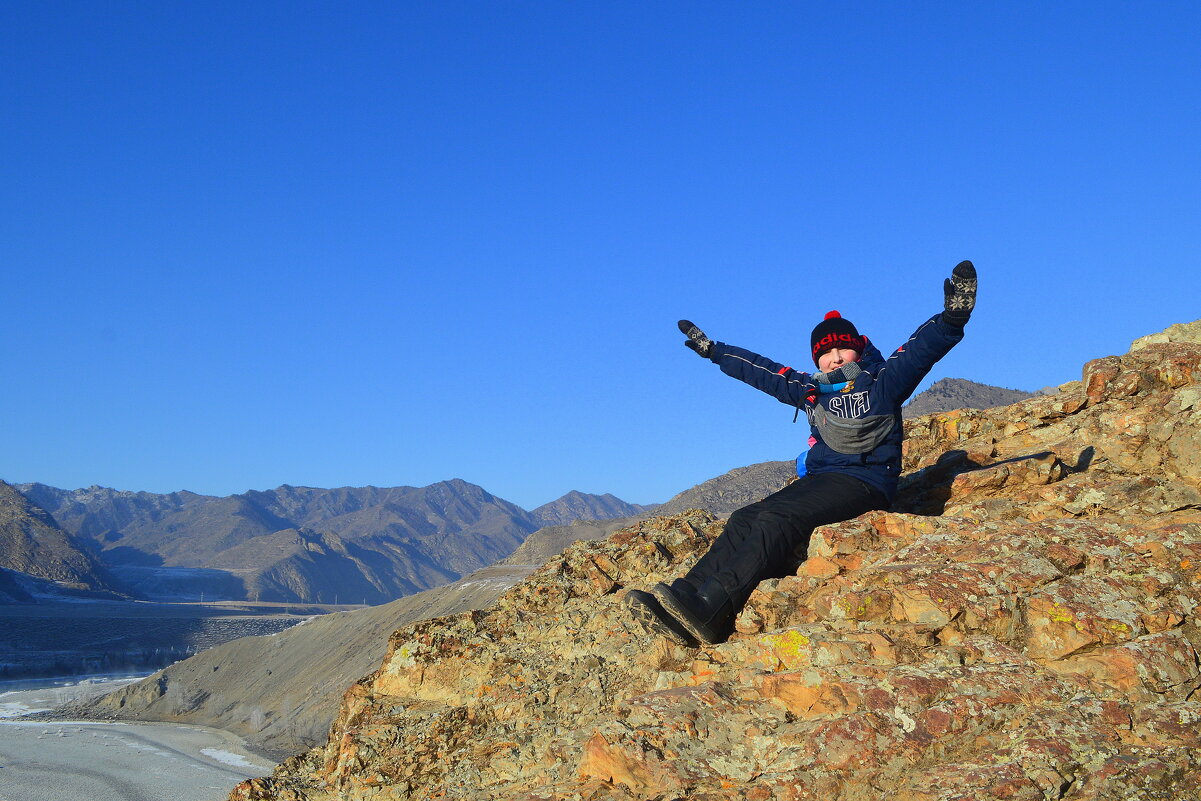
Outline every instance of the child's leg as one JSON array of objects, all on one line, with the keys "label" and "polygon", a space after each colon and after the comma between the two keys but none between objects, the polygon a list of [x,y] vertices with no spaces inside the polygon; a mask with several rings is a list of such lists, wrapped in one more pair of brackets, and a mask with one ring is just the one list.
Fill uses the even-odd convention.
[{"label": "child's leg", "polygon": [[732,631],[734,618],[761,580],[790,574],[806,555],[810,534],[815,527],[855,517],[868,510],[886,508],[886,496],[860,480],[836,473],[810,474],[761,501],[734,512],[723,532],[687,575],[668,584],[656,584],[649,594],[637,590],[626,597],[639,618],[656,624],[650,627],[684,644],[690,637],[707,644],[722,642]]},{"label": "child's leg", "polygon": [[761,580],[790,575],[806,556],[810,534],[815,527],[852,518],[872,509],[886,508],[887,500],[884,495],[860,480],[836,473],[820,473],[807,475],[761,501],[738,510],[730,517],[725,529],[708,551],[685,577],[686,582],[698,589],[714,580],[724,589],[737,611]]}]

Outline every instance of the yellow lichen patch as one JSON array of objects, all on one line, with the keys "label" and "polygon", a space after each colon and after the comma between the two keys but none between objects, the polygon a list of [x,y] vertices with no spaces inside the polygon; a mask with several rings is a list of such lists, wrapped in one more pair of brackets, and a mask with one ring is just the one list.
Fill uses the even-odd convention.
[{"label": "yellow lichen patch", "polygon": [[409,668],[415,666],[417,661],[416,657],[419,647],[417,643],[411,641],[405,643],[396,649],[391,667],[402,668]]},{"label": "yellow lichen patch", "polygon": [[1062,605],[1055,603],[1047,614],[1048,619],[1053,622],[1070,623],[1074,623],[1074,618]]},{"label": "yellow lichen patch", "polygon": [[809,662],[809,655],[805,649],[810,643],[810,639],[796,630],[790,630],[762,637],[762,641],[769,650],[777,663],[777,669],[791,669]]},{"label": "yellow lichen patch", "polygon": [[871,595],[866,595],[850,594],[839,599],[837,603],[838,607],[842,609],[846,616],[854,618],[861,618],[866,614],[874,599]]}]

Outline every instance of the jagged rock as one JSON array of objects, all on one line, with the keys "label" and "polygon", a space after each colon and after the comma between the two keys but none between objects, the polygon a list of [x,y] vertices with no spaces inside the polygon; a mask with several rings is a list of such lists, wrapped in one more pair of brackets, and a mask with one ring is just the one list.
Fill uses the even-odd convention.
[{"label": "jagged rock", "polygon": [[1172,342],[1181,342],[1201,344],[1201,321],[1195,321],[1191,323],[1175,324],[1161,332],[1136,339],[1132,344],[1130,350],[1135,351],[1143,349],[1148,345]]},{"label": "jagged rock", "polygon": [[815,531],[807,560],[793,576],[764,582],[753,593],[729,642],[699,649],[683,648],[634,626],[621,602],[624,590],[681,574],[721,530],[722,521],[697,510],[643,521],[601,540],[577,543],[510,590],[490,609],[416,623],[394,633],[380,668],[348,690],[326,745],[290,759],[271,776],[242,783],[231,799],[499,799],[825,801],[917,801],[1201,799],[1201,637],[1197,615],[1201,594],[1201,343],[1154,342],[1128,354],[1089,362],[1082,381],[1002,409],[936,414],[908,422],[906,477],[894,512],[875,512]]}]

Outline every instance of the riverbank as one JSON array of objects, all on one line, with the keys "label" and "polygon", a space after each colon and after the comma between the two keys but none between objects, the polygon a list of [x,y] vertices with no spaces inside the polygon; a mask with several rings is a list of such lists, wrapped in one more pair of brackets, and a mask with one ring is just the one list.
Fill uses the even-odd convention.
[{"label": "riverbank", "polygon": [[239,737],[217,729],[181,724],[62,720],[29,716],[97,694],[108,692],[134,679],[127,678],[108,682],[89,681],[77,684],[0,692],[0,801],[43,801],[47,799],[86,798],[92,801],[220,801],[241,780],[270,773],[275,763],[250,749]]}]

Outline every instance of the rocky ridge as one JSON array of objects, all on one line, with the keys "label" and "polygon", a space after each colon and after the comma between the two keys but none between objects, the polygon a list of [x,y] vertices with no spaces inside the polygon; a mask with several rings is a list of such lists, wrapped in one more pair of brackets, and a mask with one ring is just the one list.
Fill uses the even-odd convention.
[{"label": "rocky ridge", "polygon": [[817,529],[799,574],[759,585],[728,643],[700,649],[683,649],[631,625],[622,603],[623,589],[679,575],[721,530],[722,522],[699,510],[641,522],[602,540],[572,545],[486,609],[417,623],[394,632],[379,669],[349,688],[326,745],[286,761],[269,777],[244,782],[231,799],[671,799],[967,801],[971,799],[1201,799],[1201,711],[1197,607],[1201,594],[1201,320],[1170,340],[1085,364],[1082,381],[1008,408],[932,415],[909,423],[905,484],[896,509]]}]

